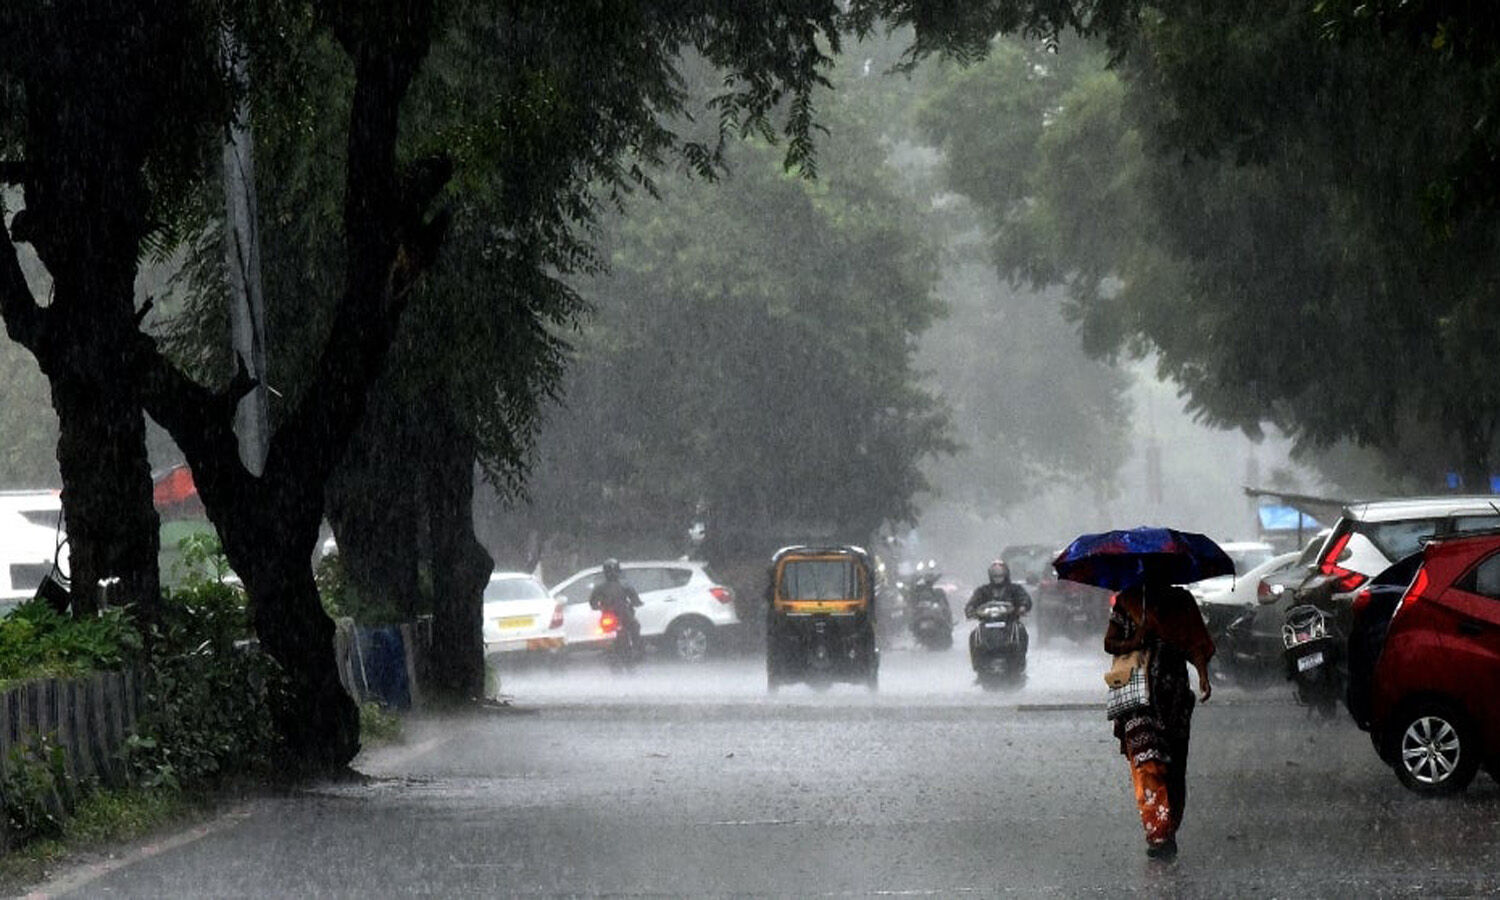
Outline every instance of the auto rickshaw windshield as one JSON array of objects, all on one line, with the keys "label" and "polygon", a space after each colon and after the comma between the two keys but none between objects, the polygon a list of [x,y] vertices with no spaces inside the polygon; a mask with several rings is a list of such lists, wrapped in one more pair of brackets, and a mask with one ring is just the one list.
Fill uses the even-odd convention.
[{"label": "auto rickshaw windshield", "polygon": [[785,561],[781,572],[780,592],[783,599],[795,601],[814,601],[859,598],[862,594],[860,569],[853,558],[835,559],[796,559]]}]

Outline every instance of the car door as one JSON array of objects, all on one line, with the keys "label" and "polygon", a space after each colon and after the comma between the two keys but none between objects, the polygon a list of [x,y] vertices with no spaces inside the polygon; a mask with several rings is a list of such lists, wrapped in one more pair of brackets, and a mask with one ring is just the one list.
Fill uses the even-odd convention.
[{"label": "car door", "polygon": [[664,568],[653,566],[626,566],[623,571],[624,580],[636,590],[643,604],[636,612],[643,636],[655,636],[663,633],[672,616],[675,597],[670,596],[669,584]]},{"label": "car door", "polygon": [[600,570],[596,568],[579,573],[553,591],[555,597],[564,603],[564,629],[567,645],[574,646],[603,640],[599,627],[599,613],[589,607],[588,600],[595,584],[600,579]]},{"label": "car door", "polygon": [[1500,682],[1500,551],[1487,557],[1462,576],[1435,600],[1449,612],[1441,625],[1447,632],[1440,637],[1450,649],[1448,655],[1456,671],[1451,673],[1452,683],[1470,688],[1462,699],[1488,733],[1484,738],[1489,747],[1500,747],[1500,694],[1492,686]]}]

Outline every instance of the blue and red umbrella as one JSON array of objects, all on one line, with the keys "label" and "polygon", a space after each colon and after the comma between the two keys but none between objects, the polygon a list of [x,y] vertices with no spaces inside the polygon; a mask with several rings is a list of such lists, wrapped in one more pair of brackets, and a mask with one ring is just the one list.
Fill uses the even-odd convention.
[{"label": "blue and red umbrella", "polygon": [[1201,534],[1158,527],[1140,527],[1132,529],[1081,535],[1059,554],[1052,564],[1059,578],[1117,591],[1150,581],[1157,581],[1173,584],[1187,584],[1215,576],[1235,574],[1233,562],[1215,542]]}]

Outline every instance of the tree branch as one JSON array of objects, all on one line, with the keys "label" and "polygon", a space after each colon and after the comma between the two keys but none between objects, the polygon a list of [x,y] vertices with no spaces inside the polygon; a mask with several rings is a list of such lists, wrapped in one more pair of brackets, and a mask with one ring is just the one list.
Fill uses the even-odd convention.
[{"label": "tree branch", "polygon": [[37,304],[20,266],[16,247],[4,225],[0,222],[0,315],[4,320],[6,331],[12,339],[31,350],[46,369],[47,362],[43,357],[49,353],[50,343],[47,339],[49,312]]},{"label": "tree branch", "polygon": [[151,336],[139,332],[135,334],[134,360],[141,383],[141,399],[146,412],[169,433],[185,454],[201,491],[210,492],[244,486],[251,477],[239,458],[238,440],[234,430],[235,411],[239,401],[256,384],[241,357],[235,375],[225,391],[214,391],[192,380],[165,357]]}]

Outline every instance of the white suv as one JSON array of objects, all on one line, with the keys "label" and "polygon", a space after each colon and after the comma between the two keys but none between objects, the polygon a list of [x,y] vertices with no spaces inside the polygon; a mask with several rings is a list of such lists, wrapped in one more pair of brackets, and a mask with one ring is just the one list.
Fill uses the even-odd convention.
[{"label": "white suv", "polygon": [[1345,625],[1350,602],[1357,590],[1396,561],[1420,549],[1428,538],[1461,533],[1500,528],[1500,497],[1479,495],[1430,497],[1350,503],[1320,551],[1312,570],[1296,589],[1295,602],[1331,603]]},{"label": "white suv", "polygon": [[[636,610],[642,636],[659,644],[674,657],[692,663],[706,658],[724,628],[739,625],[732,592],[712,579],[702,562],[681,560],[666,562],[621,562],[623,580],[637,591],[643,604]],[[597,566],[580,571],[551,588],[554,596],[564,604],[566,644],[569,649],[606,644],[613,637],[604,633],[599,624],[600,613],[591,609],[587,603],[594,586],[602,580],[602,568]]]}]

